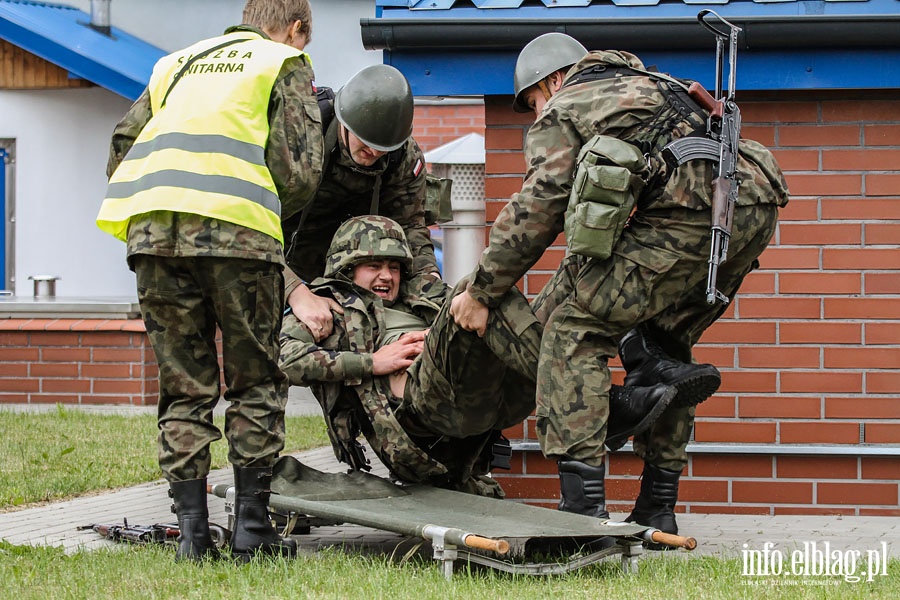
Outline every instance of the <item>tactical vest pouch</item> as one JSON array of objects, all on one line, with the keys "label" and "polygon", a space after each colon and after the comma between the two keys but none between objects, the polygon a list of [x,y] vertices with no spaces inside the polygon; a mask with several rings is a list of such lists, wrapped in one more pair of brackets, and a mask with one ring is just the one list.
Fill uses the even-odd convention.
[{"label": "tactical vest pouch", "polygon": [[597,135],[582,148],[578,156],[576,173],[565,218],[565,232],[567,244],[571,252],[601,260],[608,258],[622,233],[626,222],[649,176],[649,167],[641,152],[633,145],[610,136]]},{"label": "tactical vest pouch", "polygon": [[441,178],[427,172],[426,179],[425,221],[428,226],[449,222],[452,218],[451,194],[452,180],[448,178]]}]

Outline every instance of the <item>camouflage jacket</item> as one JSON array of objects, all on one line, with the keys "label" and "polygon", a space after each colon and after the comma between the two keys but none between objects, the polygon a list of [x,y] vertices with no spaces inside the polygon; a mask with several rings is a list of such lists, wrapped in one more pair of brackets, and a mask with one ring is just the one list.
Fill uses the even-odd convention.
[{"label": "camouflage jacket", "polygon": [[[266,149],[265,159],[278,191],[282,209],[282,219],[289,218],[308,204],[321,176],[323,148],[321,118],[314,91],[312,67],[305,58],[299,57],[285,62],[272,90],[269,102],[269,121],[270,131]],[[253,229],[188,213],[153,212],[133,217],[129,228],[128,257],[138,253],[166,256],[209,256],[256,259],[284,264],[282,245],[277,240]],[[151,119],[152,111],[149,93],[145,90],[114,129],[106,174],[111,175],[122,161],[141,131]],[[266,37],[262,32],[247,26],[236,26],[225,31],[251,31]]]},{"label": "camouflage jacket", "polygon": [[[293,385],[304,385],[310,388],[322,407],[336,458],[360,468],[356,439],[361,431],[379,458],[397,477],[408,482],[426,482],[447,472],[447,467],[430,457],[411,440],[395,416],[388,377],[373,375],[373,355],[384,326],[384,309],[381,299],[345,280],[320,278],[309,284],[315,294],[331,296],[343,306],[344,315],[335,315],[333,334],[317,344],[308,329],[292,315],[286,316],[282,331],[280,364]],[[401,297],[408,308],[429,323],[433,322],[451,289],[441,281],[428,282],[419,287],[406,280],[401,287]]]},{"label": "camouflage jacket", "polygon": [[339,225],[350,217],[371,214],[373,193],[377,176],[381,175],[380,189],[377,214],[391,218],[403,228],[413,255],[413,272],[418,275],[439,272],[429,231],[425,223],[426,173],[424,155],[415,141],[411,138],[402,148],[384,156],[370,168],[362,167],[355,164],[342,142],[338,142],[332,153],[315,198],[309,206],[302,228],[298,229],[299,215],[283,224],[285,243],[289,250],[288,265],[297,277],[287,274],[286,295],[299,283],[298,277],[309,282],[323,274],[325,255],[333,236]]},{"label": "camouflage jacket", "polygon": [[[547,102],[542,113],[527,133],[525,152],[527,168],[521,191],[514,195],[498,216],[491,230],[489,244],[470,280],[469,291],[476,298],[491,307],[527,272],[562,231],[578,154],[582,146],[596,134],[605,134],[636,144],[648,158],[651,170],[650,180],[637,202],[638,210],[677,208],[705,210],[710,206],[715,165],[707,161],[692,161],[669,173],[660,152],[667,143],[705,126],[706,114],[688,114],[675,108],[661,89],[649,76],[634,74],[567,85],[580,71],[597,66],[645,69],[640,60],[627,52],[599,51],[589,53],[568,72],[563,87]],[[769,151],[756,142],[741,139],[741,155],[738,168],[742,180],[738,205],[773,203],[783,207],[788,201],[787,187],[782,173]]]}]

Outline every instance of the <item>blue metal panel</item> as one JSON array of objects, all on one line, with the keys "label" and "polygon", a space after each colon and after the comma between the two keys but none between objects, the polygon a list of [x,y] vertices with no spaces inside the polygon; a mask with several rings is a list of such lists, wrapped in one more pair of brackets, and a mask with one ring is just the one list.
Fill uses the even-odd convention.
[{"label": "blue metal panel", "polygon": [[476,8],[482,9],[501,8],[517,8],[522,4],[523,0],[471,0],[473,4],[475,4]]},{"label": "blue metal panel", "polygon": [[21,48],[68,71],[72,76],[85,79],[132,100],[138,97],[148,82],[154,63],[166,53],[160,49],[116,28],[112,28],[109,37],[89,27],[90,15],[67,6],[35,2],[15,2],[0,0],[0,37]]},{"label": "blue metal panel", "polygon": [[592,0],[541,0],[545,5],[551,8],[558,7],[585,6],[591,5]]},{"label": "blue metal panel", "polygon": [[426,10],[447,9],[451,8],[455,1],[456,0],[409,0],[409,8],[412,10]]},{"label": "blue metal panel", "polygon": [[[737,90],[866,89],[900,88],[900,49],[877,50],[821,50],[786,53],[778,51],[745,51],[740,54],[737,81]],[[461,52],[457,53],[385,51],[385,61],[401,70],[409,80],[415,96],[498,95],[513,94],[512,78],[516,57],[515,52]],[[680,77],[699,80],[711,90],[714,86],[714,51],[704,51],[671,53],[649,52],[640,54],[643,62]]]},{"label": "blue metal panel", "polygon": [[412,53],[384,51],[384,62],[398,68],[410,82],[414,95],[418,96],[471,95],[512,94],[512,75],[516,58],[515,54],[483,52],[465,52],[445,53],[438,51],[431,52],[423,51]]}]

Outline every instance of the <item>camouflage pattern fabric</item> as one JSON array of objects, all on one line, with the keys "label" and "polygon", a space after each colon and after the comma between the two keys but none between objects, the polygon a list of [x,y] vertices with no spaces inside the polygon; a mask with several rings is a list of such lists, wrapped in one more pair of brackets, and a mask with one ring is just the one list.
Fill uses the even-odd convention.
[{"label": "camouflage pattern fabric", "polygon": [[[426,338],[425,350],[408,370],[410,377],[401,409],[406,410],[431,432],[453,437],[474,436],[498,429],[505,429],[523,421],[534,409],[534,386],[542,329],[524,296],[514,287],[490,315],[484,338],[458,327],[449,313],[450,304],[446,303],[436,318]],[[464,286],[464,282],[457,286],[457,293]]]},{"label": "camouflage pattern fabric", "polygon": [[159,360],[159,463],[167,480],[179,481],[206,477],[210,467],[210,444],[222,437],[213,423],[212,412],[220,397],[220,373],[216,340],[216,326],[221,329],[226,408],[225,435],[229,443],[229,461],[239,467],[264,467],[272,464],[284,445],[284,413],[288,388],[287,378],[277,366],[283,280],[280,267],[270,262],[230,258],[172,258],[137,254],[134,263],[142,315],[151,344]]},{"label": "camouflage pattern fabric", "polygon": [[280,364],[294,385],[309,385],[323,409],[337,458],[353,464],[354,440],[362,432],[381,461],[400,479],[499,497],[503,492],[496,483],[481,476],[489,472],[490,446],[496,431],[522,421],[534,408],[534,384],[541,328],[523,295],[516,289],[492,316],[485,338],[460,330],[449,315],[450,289],[442,282],[416,278],[402,280],[399,300],[390,308],[408,311],[431,325],[423,352],[409,368],[404,399],[393,397],[388,376],[374,376],[372,355],[385,328],[384,305],[379,297],[350,283],[349,269],[360,261],[384,256],[397,258],[397,243],[403,236],[397,224],[383,217],[365,216],[342,224],[329,248],[328,267],[336,276],[314,280],[310,285],[315,293],[332,297],[342,305],[345,314],[336,316],[333,334],[317,344],[308,329],[290,314],[282,327]]},{"label": "camouflage pattern fabric", "polygon": [[[675,208],[636,212],[610,258],[602,261],[572,255],[567,257],[534,305],[537,316],[546,320],[538,372],[537,417],[538,435],[547,456],[565,456],[598,466],[603,457],[610,382],[607,360],[616,355],[618,340],[635,325],[646,321],[665,328],[670,338],[677,336],[687,350],[686,358],[690,361],[690,348],[728,306],[723,304],[708,305],[705,298],[710,218],[709,212]],[[773,236],[777,220],[776,205],[736,208],[728,260],[720,267],[718,288],[732,299],[746,275],[758,266],[757,259]],[[685,449],[693,422],[693,409],[669,408],[647,433],[635,439],[635,452],[656,466],[679,471],[686,463]]]},{"label": "camouflage pattern fabric", "polygon": [[[322,407],[337,459],[347,462],[353,452],[355,439],[361,431],[378,457],[399,479],[412,482],[427,482],[446,479],[447,466],[432,458],[409,437],[394,412],[396,401],[392,407],[389,378],[373,376],[373,355],[379,334],[384,328],[384,310],[380,297],[354,286],[347,278],[321,279],[311,281],[311,289],[317,294],[330,296],[341,304],[345,314],[335,316],[334,333],[317,344],[306,326],[292,315],[286,316],[282,327],[280,365],[293,385],[308,386]],[[406,308],[430,323],[448,294],[446,285],[437,280],[419,296],[402,291]]]},{"label": "camouflage pattern fabric", "polygon": [[[704,294],[709,251],[711,183],[715,170],[713,163],[692,160],[669,173],[660,151],[669,141],[692,133],[705,119],[674,106],[662,87],[644,75],[628,75],[565,86],[551,98],[528,133],[525,150],[528,167],[521,192],[514,195],[492,226],[489,245],[473,274],[468,292],[493,308],[538,259],[562,231],[579,149],[596,134],[606,134],[637,144],[647,153],[652,176],[637,202],[637,210],[609,259],[601,261],[569,255],[532,306],[545,328],[538,371],[537,398],[538,438],[547,457],[566,456],[598,467],[603,461],[610,381],[607,360],[616,354],[618,339],[631,328],[647,320],[665,332],[682,351],[677,356],[690,361],[690,348],[726,307],[707,307]],[[742,181],[734,221],[734,231],[727,262],[719,268],[719,290],[732,297],[774,233],[778,208],[787,204],[788,193],[784,177],[770,152],[756,142],[742,139],[738,170]],[[693,424],[693,410],[669,410],[650,432],[635,442],[636,452],[657,466],[677,470],[685,464],[684,448]],[[569,70],[566,81],[582,70],[597,66],[645,68],[638,58],[626,52],[591,52]]]},{"label": "camouflage pattern fabric", "polygon": [[[291,249],[287,264],[294,273],[305,281],[310,281],[322,275],[327,249],[339,225],[350,217],[370,214],[376,175],[381,174],[378,214],[391,218],[402,226],[413,254],[413,274],[423,274],[439,272],[429,231],[425,223],[426,174],[424,156],[416,141],[412,138],[399,150],[385,155],[371,167],[362,167],[356,164],[340,140],[334,149],[328,170],[324,175],[315,197],[309,206],[303,227],[298,230],[300,215],[282,224],[286,246]],[[291,291],[298,282],[287,274],[287,292]]]},{"label": "camouflage pattern fabric", "polygon": [[[562,231],[578,154],[581,147],[596,134],[606,134],[628,141],[644,141],[657,150],[673,139],[689,132],[697,123],[696,119],[686,118],[670,124],[672,129],[660,132],[649,126],[657,112],[669,113],[665,97],[648,77],[630,76],[582,83],[563,88],[550,99],[541,115],[528,131],[525,149],[527,169],[522,188],[501,211],[491,229],[489,244],[474,273],[468,292],[488,306],[495,306],[506,292],[531,268]],[[638,201],[638,209],[680,207],[707,211],[711,201],[711,183],[714,167],[710,162],[696,161],[683,165],[669,176],[665,162],[657,151],[650,154],[651,179]],[[787,188],[782,173],[769,152],[759,144],[748,140],[741,140],[740,174],[744,179],[737,205],[773,204],[784,207],[788,199]],[[579,71],[599,65],[645,68],[638,58],[626,52],[603,51],[590,53],[569,71],[567,81]]]},{"label": "camouflage pattern fabric", "polygon": [[333,277],[361,262],[384,259],[393,259],[399,262],[407,277],[412,273],[412,255],[404,232],[398,223],[386,217],[375,215],[367,215],[349,219],[340,226],[333,237],[327,251],[327,256],[324,261],[326,277]]},{"label": "camouflage pattern fabric", "polygon": [[127,260],[132,269],[135,257],[139,255],[153,255],[163,257],[205,257],[228,258],[232,257],[264,261],[284,265],[283,250],[281,244],[273,238],[256,230],[231,223],[194,214],[162,211],[155,211],[134,217],[129,225],[129,233],[127,243]]}]

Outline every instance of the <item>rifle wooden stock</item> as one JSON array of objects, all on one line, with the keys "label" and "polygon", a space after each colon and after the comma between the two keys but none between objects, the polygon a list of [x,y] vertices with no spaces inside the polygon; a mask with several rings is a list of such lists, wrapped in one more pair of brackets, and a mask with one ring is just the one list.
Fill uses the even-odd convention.
[{"label": "rifle wooden stock", "polygon": [[713,195],[711,203],[711,226],[715,229],[719,229],[726,235],[730,236],[732,230],[733,214],[733,206],[730,205],[729,196],[732,183],[725,177],[720,175],[712,181]]},{"label": "rifle wooden stock", "polygon": [[724,113],[724,103],[714,98],[700,83],[695,81],[691,83],[688,89],[689,94],[701,107],[709,112],[711,116],[721,119]]}]

